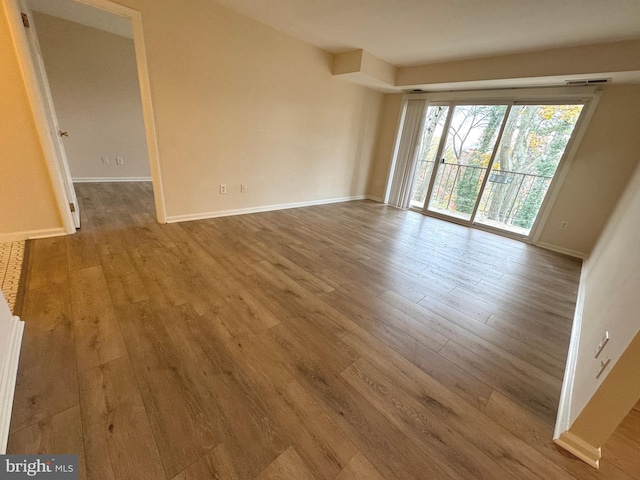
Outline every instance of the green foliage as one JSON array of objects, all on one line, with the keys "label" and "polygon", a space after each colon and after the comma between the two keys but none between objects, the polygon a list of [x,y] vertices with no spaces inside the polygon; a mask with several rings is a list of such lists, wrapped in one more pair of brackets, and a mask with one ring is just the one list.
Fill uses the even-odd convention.
[{"label": "green foliage", "polygon": [[528,145],[526,150],[527,164],[525,168],[526,172],[544,177],[535,179],[529,190],[520,193],[527,196],[522,199],[515,199],[523,203],[512,224],[527,229],[531,228],[546,194],[550,179],[555,173],[557,167],[581,110],[581,106],[573,105],[548,105],[541,107],[537,107],[536,115],[529,124],[520,126],[528,132],[527,137]]},{"label": "green foliage", "polygon": [[470,168],[463,166],[459,166],[463,171],[459,178],[456,188],[456,196],[457,200],[456,207],[456,211],[468,214],[472,213],[474,207],[480,184],[479,179],[480,170],[474,168]]},{"label": "green foliage", "polygon": [[497,134],[504,122],[501,144],[494,162],[493,171],[500,174],[505,181],[491,184],[481,205],[481,210],[487,219],[528,229],[532,227],[551,181],[582,109],[582,105],[513,105],[508,118],[504,120],[505,106],[477,105],[468,105],[455,108],[443,155],[446,163],[440,166],[438,183],[434,191],[434,198],[441,206],[467,214],[472,213],[484,175],[493,151]]},{"label": "green foliage", "polygon": [[517,215],[513,221],[513,225],[527,229],[531,228],[534,222],[547,190],[546,182],[540,181],[545,179],[543,179],[537,178],[530,191]]}]

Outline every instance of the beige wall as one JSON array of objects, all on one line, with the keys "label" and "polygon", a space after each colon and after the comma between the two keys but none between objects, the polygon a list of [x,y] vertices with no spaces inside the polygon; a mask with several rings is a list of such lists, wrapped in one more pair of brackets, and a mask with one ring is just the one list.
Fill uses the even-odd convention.
[{"label": "beige wall", "polygon": [[[332,77],[330,54],[224,8],[208,0],[177,2],[170,0],[122,0],[122,4],[141,11],[142,15],[166,206],[168,216],[210,214],[239,209],[365,195],[384,95]],[[29,114],[24,89],[15,95],[2,96],[2,102],[9,102],[0,117],[20,130],[20,142],[14,137],[4,139],[2,160],[10,164],[9,178],[12,192],[3,189],[2,194],[15,199],[17,193],[33,206],[33,215],[18,213],[10,220],[4,214],[0,221],[8,232],[25,227],[25,218],[32,218],[32,224],[42,228],[61,223],[55,214],[54,203],[42,164],[42,155],[30,119],[19,117]],[[14,57],[0,59],[7,69],[0,82],[16,83],[18,72]],[[4,153],[15,152],[23,162],[11,162]],[[228,184],[228,195],[219,195],[218,184]],[[15,92],[19,85],[5,85],[4,91]],[[248,184],[248,193],[240,194],[240,183]],[[22,111],[6,113],[17,109],[12,103],[18,103]],[[8,44],[2,51],[14,52]],[[22,169],[26,163],[38,165]]]},{"label": "beige wall", "polygon": [[0,222],[0,241],[27,237],[31,234],[38,234],[45,230],[62,228],[62,221],[57,211],[55,200],[44,157],[39,140],[14,46],[9,30],[4,2],[0,6],[0,76],[0,153],[0,203],[1,207]]},{"label": "beige wall", "polygon": [[[602,444],[640,397],[640,383],[637,378],[640,367],[640,295],[640,224],[638,220],[640,209],[640,167],[634,175],[591,256],[585,263],[581,287],[584,295],[583,299],[578,353],[570,407],[570,431],[596,448]],[[598,358],[594,358],[594,351],[607,330],[611,338]],[[599,380],[595,376],[600,369],[600,362],[608,359],[612,360]]]},{"label": "beige wall", "polygon": [[[400,96],[379,94],[331,76],[331,55],[206,0],[189,0],[189,6],[168,0],[122,0],[122,4],[142,11],[168,216],[210,213],[261,206],[347,197],[366,193],[382,197],[397,125]],[[611,85],[606,90],[540,240],[573,251],[590,252],[637,159],[628,152],[637,151],[640,137],[633,133],[640,110],[640,91],[637,85]],[[34,222],[40,226],[57,222],[50,189],[38,187],[45,194],[40,200],[29,198],[29,202],[46,202],[47,208],[33,208],[47,220]],[[11,184],[17,191],[47,179],[41,164],[40,173],[32,173]],[[30,148],[40,150],[33,135],[21,144],[20,155]],[[4,102],[26,102],[23,96],[2,97]],[[565,232],[557,229],[558,220],[567,220],[570,226]],[[228,184],[229,194],[219,195],[218,184]],[[239,184],[248,184],[248,192],[241,195]],[[2,61],[16,72],[16,66],[4,57]],[[32,163],[40,155],[27,155]],[[3,76],[1,82],[8,82],[12,77]]]},{"label": "beige wall", "polygon": [[[613,84],[606,87],[557,197],[540,237],[539,242],[564,250],[585,255],[591,252],[639,160],[640,140],[637,130],[640,123],[640,84],[618,85]],[[382,123],[384,127],[377,152],[369,192],[373,196],[384,197],[384,185],[376,187],[374,178],[386,176],[393,153],[393,142],[390,138],[395,138],[395,131],[400,113],[401,95],[387,95]],[[569,221],[569,227],[564,231],[559,228],[560,222]]]},{"label": "beige wall", "polygon": [[[365,194],[383,95],[332,77],[331,72],[331,55],[207,0],[174,1],[168,0],[125,0],[122,4],[141,11],[143,22],[158,136],[158,142],[168,217],[345,197]],[[229,193],[220,196],[218,184],[227,184]],[[240,194],[240,183],[248,184],[248,193]]]},{"label": "beige wall", "polygon": [[[640,85],[611,85],[606,88],[574,159],[540,237],[541,242],[577,252],[590,253],[622,193],[632,173],[640,161],[640,136],[637,129],[640,124]],[[559,230],[559,224],[565,220],[569,222],[567,230]]]},{"label": "beige wall", "polygon": [[[60,127],[71,134],[64,141],[71,174],[74,179],[84,178],[151,177],[147,152],[133,40],[131,39],[54,17],[34,12],[35,24]],[[116,165],[116,156],[123,157],[123,165]],[[101,156],[107,156],[109,164],[102,164]]]}]

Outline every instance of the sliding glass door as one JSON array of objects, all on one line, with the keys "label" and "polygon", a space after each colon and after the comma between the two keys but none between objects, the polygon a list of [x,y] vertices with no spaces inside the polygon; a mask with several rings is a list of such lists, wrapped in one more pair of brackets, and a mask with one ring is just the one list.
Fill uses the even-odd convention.
[{"label": "sliding glass door", "polygon": [[436,158],[444,129],[445,120],[447,120],[449,108],[448,106],[428,106],[426,113],[420,141],[418,149],[416,170],[410,198],[410,207],[422,209],[424,205],[434,168]]},{"label": "sliding glass door", "polygon": [[462,104],[450,103],[426,107],[419,139],[416,148],[416,163],[411,188],[410,207],[467,224],[476,224],[528,237],[583,108],[583,104],[534,104],[507,102],[498,104]]},{"label": "sliding glass door", "polygon": [[481,199],[475,222],[527,236],[530,232],[584,105],[514,105],[506,122],[496,157]]},{"label": "sliding glass door", "polygon": [[453,110],[444,147],[441,151],[435,180],[427,207],[429,211],[459,218],[465,220],[470,220],[493,152],[502,120],[507,109],[507,105],[456,105]]}]

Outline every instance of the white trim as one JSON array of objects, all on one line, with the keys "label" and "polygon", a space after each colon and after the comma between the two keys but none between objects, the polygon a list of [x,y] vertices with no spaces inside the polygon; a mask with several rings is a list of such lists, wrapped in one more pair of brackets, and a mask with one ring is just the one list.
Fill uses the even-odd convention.
[{"label": "white trim", "polygon": [[45,230],[34,231],[30,233],[27,239],[30,240],[40,239],[44,238],[48,238],[67,235],[66,233],[59,229],[51,229]]},{"label": "white trim", "polygon": [[0,234],[0,243],[6,243],[31,239],[35,239],[44,238],[67,235],[69,233],[64,228],[58,227],[60,228],[45,229],[16,232],[5,234]]},{"label": "white trim", "polygon": [[586,279],[588,264],[584,264],[581,273],[570,341],[558,409],[554,433],[554,441],[558,441],[563,434],[569,430],[572,422],[572,414],[571,409],[572,401],[578,357],[579,345],[580,340],[584,305],[586,284]]},{"label": "white trim", "polygon": [[22,23],[20,7],[17,0],[7,0],[5,4],[8,23],[16,50],[17,57],[21,70],[34,119],[34,121],[51,181],[55,200],[61,217],[65,233],[72,233],[76,231],[73,218],[69,206],[70,202],[65,191],[55,148],[49,130],[49,124],[44,106],[46,104],[38,85],[37,75],[32,60],[28,38]]},{"label": "white trim", "polygon": [[7,342],[7,353],[2,366],[0,380],[0,454],[5,454],[6,452],[15,388],[21,346],[24,328],[24,322],[18,317],[14,316],[12,319],[9,338]]},{"label": "white trim", "polygon": [[265,212],[288,209],[305,207],[367,199],[367,195],[356,195],[358,196],[343,197],[303,202],[270,205],[238,209],[227,210],[170,216],[166,218],[167,223],[172,223],[213,218],[249,214]]},{"label": "white trim", "polygon": [[366,195],[365,198],[379,203],[384,203],[384,199],[381,197],[379,197],[371,195]]},{"label": "white trim", "polygon": [[601,448],[596,448],[574,434],[568,431],[564,431],[558,438],[554,439],[554,442],[561,447],[574,455],[578,458],[596,469],[599,469],[599,461],[601,457]]},{"label": "white trim", "polygon": [[152,181],[152,177],[80,177],[76,178],[73,178],[73,183],[104,183],[127,182],[148,182]]},{"label": "white trim", "polygon": [[582,252],[575,250],[569,249],[552,244],[545,242],[532,242],[532,244],[541,248],[570,256],[581,259],[586,259],[589,254]]}]

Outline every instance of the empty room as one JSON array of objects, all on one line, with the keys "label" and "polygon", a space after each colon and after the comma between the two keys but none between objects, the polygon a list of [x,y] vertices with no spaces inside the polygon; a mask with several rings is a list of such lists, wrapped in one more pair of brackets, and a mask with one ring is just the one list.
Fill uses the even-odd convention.
[{"label": "empty room", "polygon": [[562,2],[313,1],[309,0],[2,0],[0,15],[0,202],[0,478],[147,479],[336,479],[640,479],[640,222],[640,4],[634,0],[569,0]]}]

